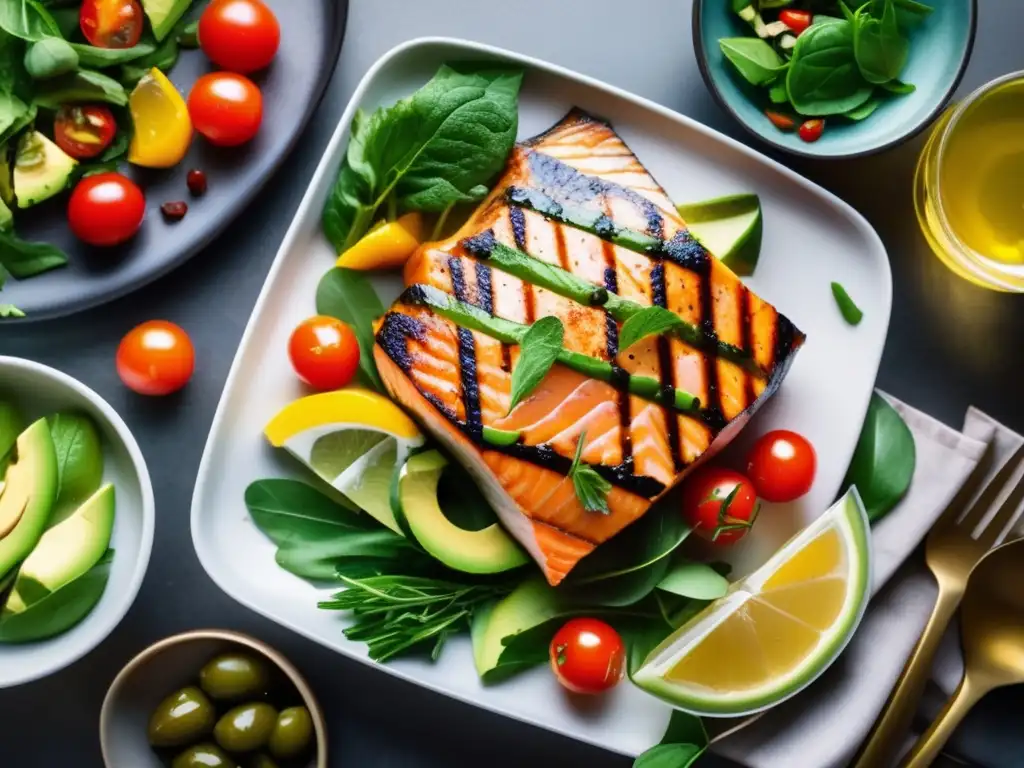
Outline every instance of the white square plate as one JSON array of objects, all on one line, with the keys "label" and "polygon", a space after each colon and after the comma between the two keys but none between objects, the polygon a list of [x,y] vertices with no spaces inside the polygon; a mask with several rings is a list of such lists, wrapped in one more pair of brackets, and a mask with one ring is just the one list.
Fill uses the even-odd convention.
[{"label": "white square plate", "polygon": [[[755,532],[736,554],[736,566],[744,571],[759,564],[787,538],[825,510],[835,498],[857,440],[882,353],[891,307],[891,275],[883,244],[868,223],[847,204],[766,157],[683,116],[609,86],[546,63],[482,45],[449,39],[422,39],[403,44],[385,55],[364,77],[347,108],[272,267],[233,363],[203,456],[192,505],[192,535],[199,559],[218,585],[249,608],[348,656],[370,663],[362,644],[347,641],[342,634],[345,617],[315,608],[323,592],[274,565],[274,547],[251,522],[243,502],[243,490],[254,479],[292,475],[313,480],[286,457],[274,452],[262,437],[262,427],[284,404],[305,393],[290,368],[286,352],[288,335],[297,323],[314,312],[315,287],[336,257],[320,230],[320,214],[343,158],[354,110],[392,103],[422,86],[444,61],[502,59],[526,69],[520,101],[520,138],[532,136],[551,126],[574,105],[607,118],[676,202],[690,202],[736,192],[756,191],[762,202],[765,226],[761,261],[750,286],[809,335],[780,391],[748,426],[734,451],[768,429],[788,427],[806,435],[816,447],[820,466],[813,490],[799,502],[763,510]],[[577,709],[563,696],[548,669],[539,668],[499,685],[483,687],[474,671],[468,637],[452,639],[437,664],[413,659],[390,662],[381,669],[465,701],[623,754],[637,754],[660,740],[670,710],[629,684],[620,685],[599,708]],[[831,295],[830,282],[839,280],[865,311],[864,321],[854,329],[843,321]],[[399,292],[396,280],[379,285],[385,305]]]}]

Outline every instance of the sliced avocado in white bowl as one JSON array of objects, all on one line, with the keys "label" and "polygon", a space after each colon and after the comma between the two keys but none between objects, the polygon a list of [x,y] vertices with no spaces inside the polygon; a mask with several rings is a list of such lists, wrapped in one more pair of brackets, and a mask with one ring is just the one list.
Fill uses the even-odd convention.
[{"label": "sliced avocado in white bowl", "polygon": [[[478,492],[474,494],[475,486],[463,486],[462,490],[471,498],[468,510],[476,520],[487,514],[486,525],[477,529],[462,526],[450,517],[456,512],[453,504],[444,510],[439,499],[439,486],[443,473],[450,468],[447,458],[434,449],[412,455],[399,470],[392,487],[392,507],[400,526],[431,555],[450,568],[467,573],[487,574],[500,573],[527,564],[528,557],[524,550],[506,533]],[[473,503],[473,497],[478,497],[481,507]]]}]

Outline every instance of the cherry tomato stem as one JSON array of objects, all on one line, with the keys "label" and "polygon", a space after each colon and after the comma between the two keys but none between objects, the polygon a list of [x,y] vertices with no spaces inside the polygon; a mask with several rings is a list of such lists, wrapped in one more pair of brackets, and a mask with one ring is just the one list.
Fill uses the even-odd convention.
[{"label": "cherry tomato stem", "polygon": [[625,666],[625,646],[618,632],[605,622],[591,618],[575,618],[568,621],[555,635],[550,645],[549,652],[552,669],[560,683],[571,692],[581,694],[594,694],[601,693],[615,686],[622,678]]},{"label": "cherry tomato stem", "polygon": [[757,495],[751,482],[742,474],[726,469],[715,467],[701,467],[685,480],[682,498],[683,512],[685,519],[697,535],[716,546],[728,546],[740,540],[754,524],[758,513]]}]

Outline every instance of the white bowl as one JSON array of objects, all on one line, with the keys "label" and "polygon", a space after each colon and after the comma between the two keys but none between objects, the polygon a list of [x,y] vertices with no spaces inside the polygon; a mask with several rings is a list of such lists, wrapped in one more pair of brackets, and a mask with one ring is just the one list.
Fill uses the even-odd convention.
[{"label": "white bowl", "polygon": [[0,356],[0,397],[14,401],[29,422],[59,410],[77,410],[91,417],[99,430],[104,450],[104,481],[113,483],[116,490],[116,518],[110,547],[116,550],[108,583],[100,601],[86,618],[63,634],[47,640],[24,644],[0,644],[0,689],[42,678],[59,670],[79,659],[102,642],[123,618],[137,595],[149,561],[153,540],[155,509],[152,485],[146,464],[138,445],[124,422],[107,402],[91,389],[60,371],[25,359]]}]

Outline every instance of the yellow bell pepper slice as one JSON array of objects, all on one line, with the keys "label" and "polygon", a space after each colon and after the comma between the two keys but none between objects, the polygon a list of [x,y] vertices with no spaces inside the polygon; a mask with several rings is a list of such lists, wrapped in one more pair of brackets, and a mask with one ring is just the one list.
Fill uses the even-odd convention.
[{"label": "yellow bell pepper slice", "polygon": [[395,268],[402,266],[420,245],[419,237],[422,230],[422,217],[419,213],[405,214],[395,221],[379,224],[368,231],[361,239],[339,256],[335,266],[357,270],[375,270]]},{"label": "yellow bell pepper slice", "polygon": [[139,82],[129,97],[129,106],[134,126],[134,132],[129,148],[128,161],[139,166],[155,168],[167,168],[175,165],[183,159],[189,147],[192,136],[192,125],[185,100],[166,76],[158,68],[153,68]]}]

